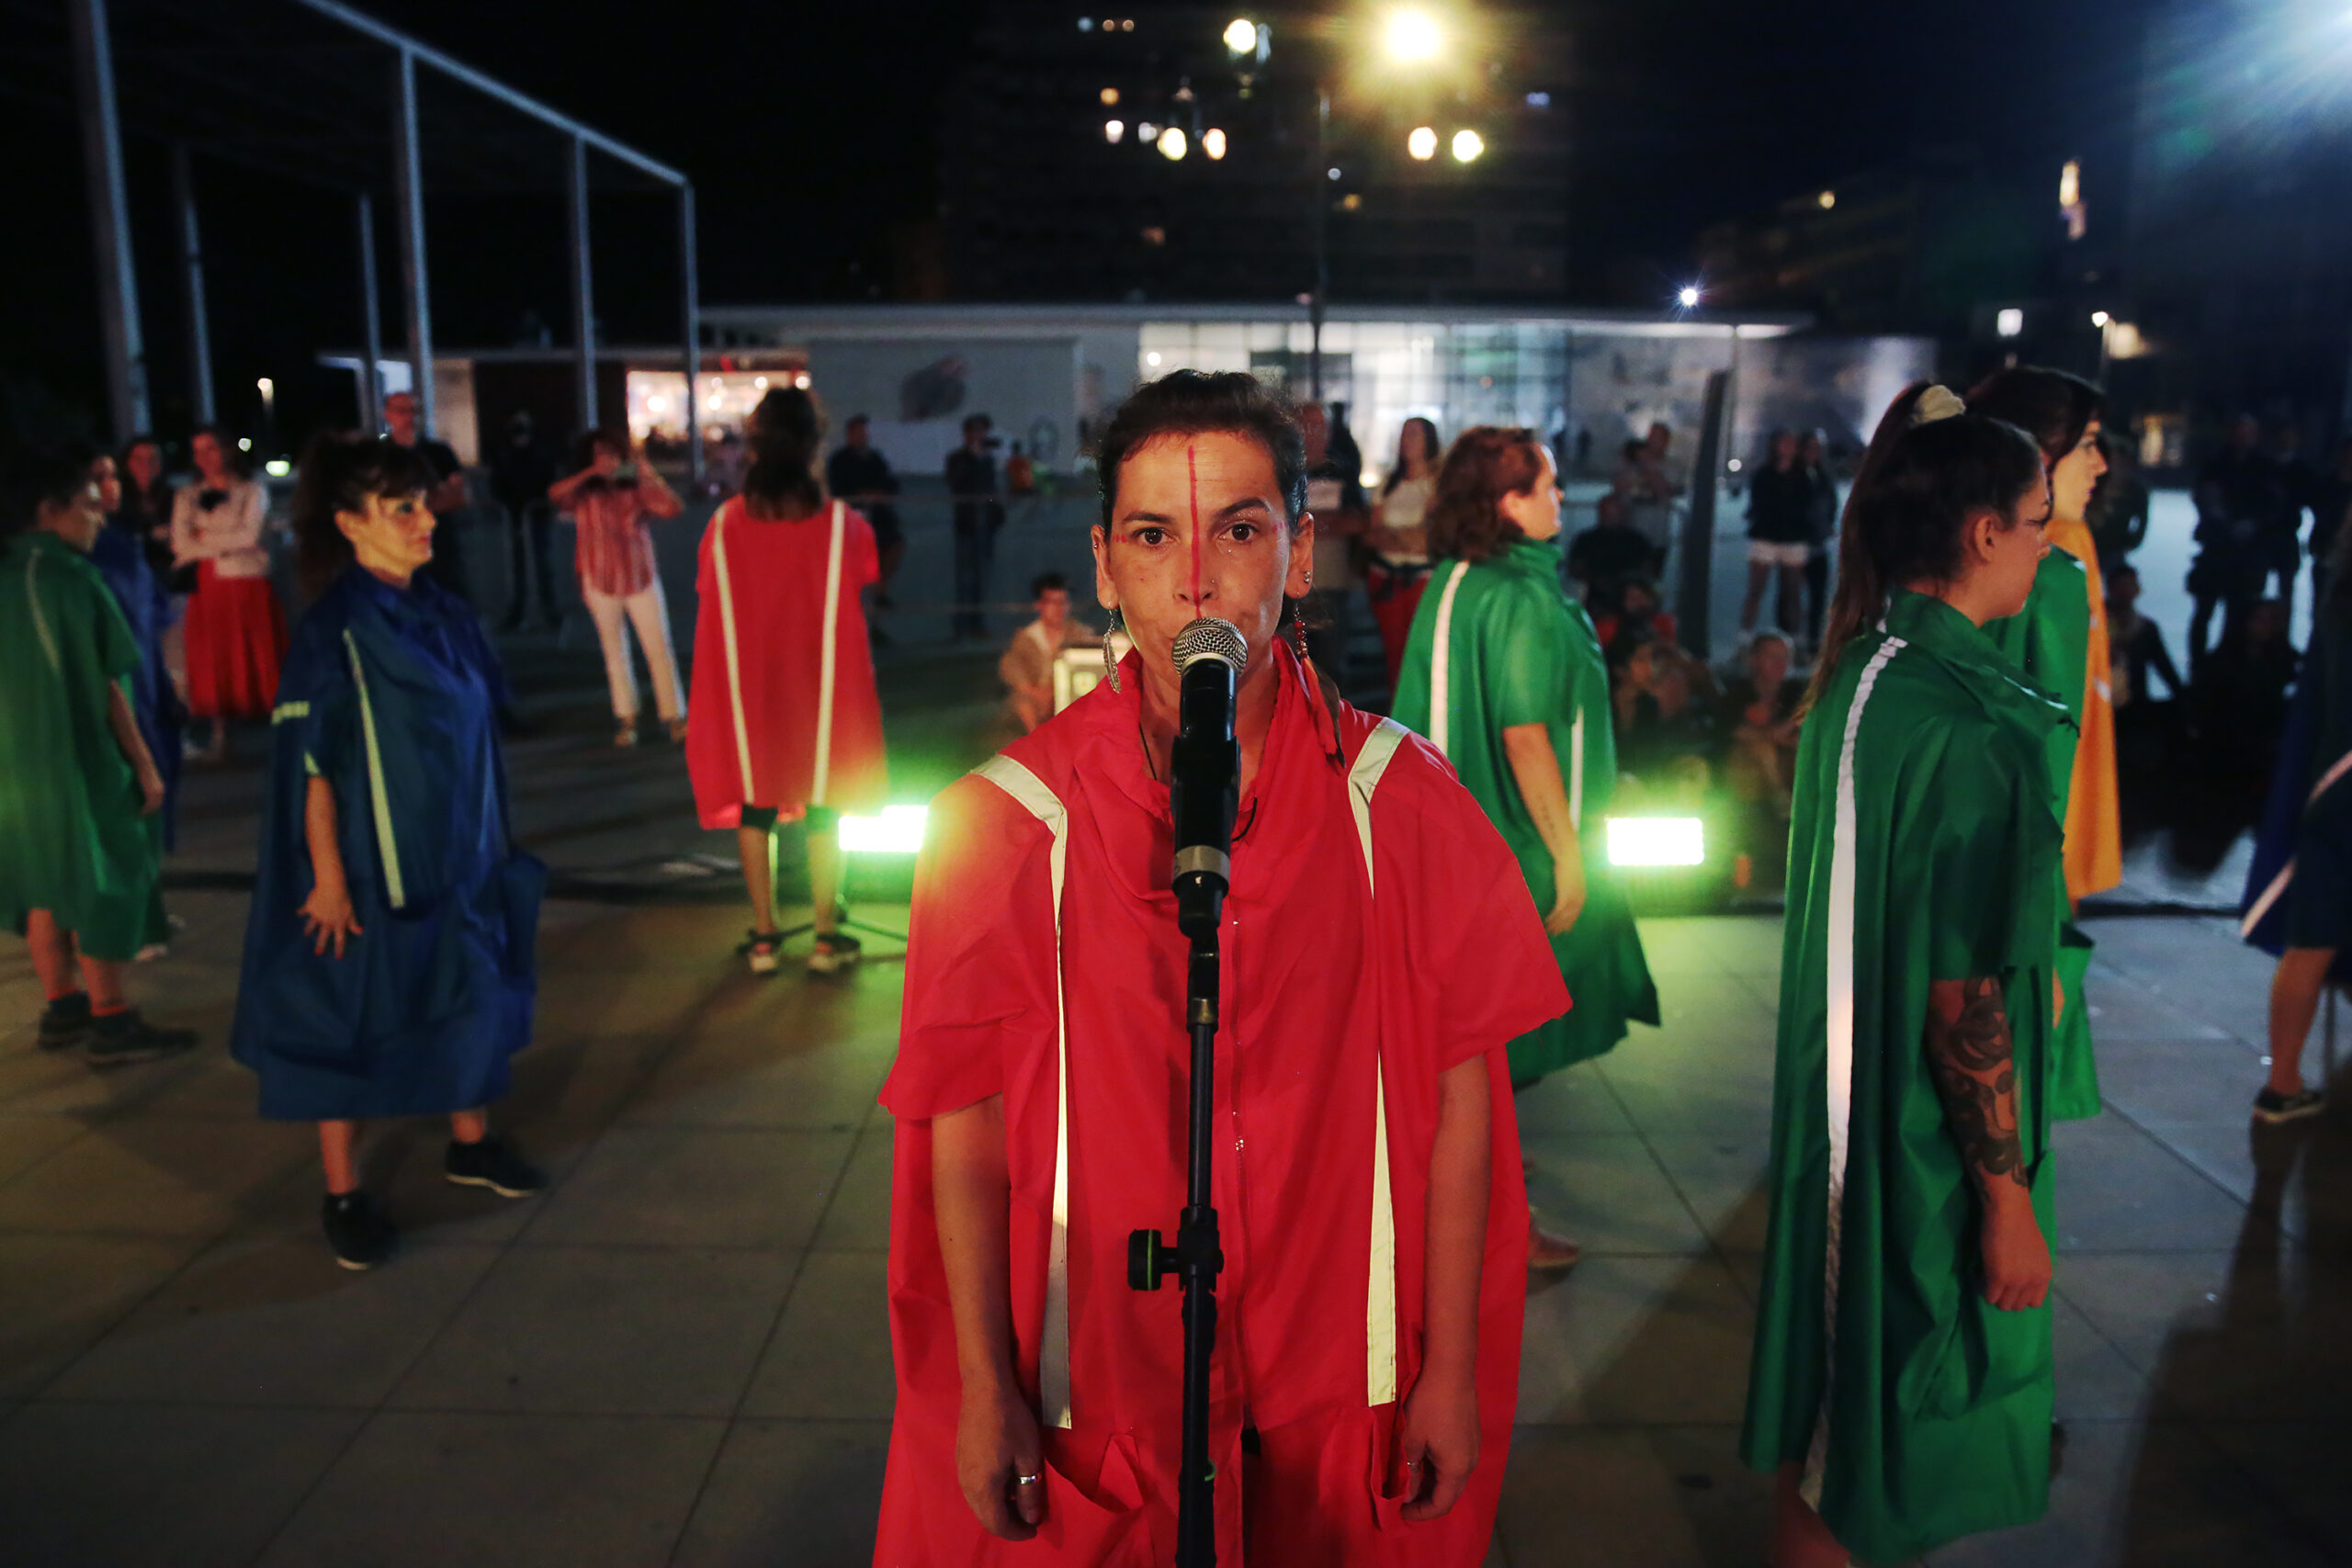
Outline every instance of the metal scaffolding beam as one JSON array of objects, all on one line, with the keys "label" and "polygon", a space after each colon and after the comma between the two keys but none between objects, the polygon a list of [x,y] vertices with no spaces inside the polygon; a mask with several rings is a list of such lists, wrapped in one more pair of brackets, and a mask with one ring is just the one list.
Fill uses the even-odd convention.
[{"label": "metal scaffolding beam", "polygon": [[697,402],[701,327],[698,282],[695,197],[691,182],[680,186],[680,250],[682,265],[682,329],[686,394],[688,476],[691,484],[698,490],[704,479],[704,455]]},{"label": "metal scaffolding beam", "polygon": [[188,152],[186,143],[175,143],[172,150],[171,166],[173,193],[178,219],[183,293],[187,322],[191,405],[197,423],[209,423],[217,418],[199,227]]},{"label": "metal scaffolding beam", "polygon": [[383,429],[379,379],[383,351],[376,238],[371,195],[363,191],[356,197],[357,244],[363,314],[362,349],[364,360],[358,378],[359,427],[371,435]]},{"label": "metal scaffolding beam", "polygon": [[431,320],[416,95],[416,52],[403,44],[395,61],[393,102],[394,186],[398,213],[408,358],[412,367],[412,389],[417,400],[419,432],[427,436],[436,434],[432,357]]},{"label": "metal scaffolding beam", "polygon": [[567,177],[569,235],[572,254],[571,274],[576,374],[576,404],[580,429],[594,429],[600,423],[596,373],[596,344],[590,240],[589,196],[586,141],[575,135],[570,141]]},{"label": "metal scaffolding beam", "polygon": [[118,444],[147,429],[151,422],[148,379],[129,224],[112,59],[105,0],[69,0],[77,105],[83,132],[113,433]]}]

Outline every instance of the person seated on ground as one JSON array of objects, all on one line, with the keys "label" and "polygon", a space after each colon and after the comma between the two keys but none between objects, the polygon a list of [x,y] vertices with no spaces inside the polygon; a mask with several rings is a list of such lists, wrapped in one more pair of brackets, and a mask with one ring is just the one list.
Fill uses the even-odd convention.
[{"label": "person seated on ground", "polygon": [[[1595,526],[1581,531],[1571,539],[1566,557],[1568,575],[1581,585],[1585,604],[1596,620],[1615,611],[1619,593],[1626,581],[1654,577],[1663,567],[1663,556],[1631,525],[1623,502],[1613,493],[1602,496],[1597,506]],[[1600,632],[1605,645],[1609,634]]]},{"label": "person seated on ground", "polygon": [[1033,580],[1032,593],[1036,617],[1015,633],[1000,660],[998,673],[1006,689],[1006,717],[1011,734],[1024,734],[1039,727],[1055,713],[1054,667],[1064,647],[1096,648],[1101,640],[1083,623],[1071,620],[1069,583],[1063,573],[1048,571]]},{"label": "person seated on ground", "polygon": [[[2125,838],[2165,818],[2174,783],[2171,773],[2188,685],[2172,660],[2157,625],[2136,609],[2141,585],[2138,570],[2120,558],[2105,580],[2109,635],[2109,681],[2116,728],[2120,804]],[[2152,681],[2160,675],[2165,684],[2165,698],[2156,699]]]},{"label": "person seated on ground", "polygon": [[164,783],[140,729],[129,686],[141,661],[139,645],[100,572],[86,558],[106,521],[100,493],[85,455],[28,452],[12,456],[0,480],[0,924],[24,937],[47,1004],[40,1018],[36,1043],[45,1051],[82,1047],[90,1065],[100,1067],[158,1057],[196,1044],[193,1032],[151,1026],[125,997],[124,972],[148,939],[160,870],[157,842],[143,818],[162,808]]},{"label": "person seated on ground", "polygon": [[2150,674],[2163,677],[2168,700],[2183,696],[2187,685],[2170,656],[2159,626],[2135,608],[2142,586],[2136,569],[2120,561],[2108,578],[2106,598],[2109,611],[2112,703],[2120,727],[2128,710],[2144,714],[2154,700]]},{"label": "person seated on ground", "polygon": [[1678,647],[1679,626],[1674,615],[1664,610],[1657,588],[1649,578],[1628,578],[1617,586],[1614,605],[1604,615],[1595,615],[1596,630],[1612,673],[1620,672],[1635,648],[1655,637]]},{"label": "person seated on ground", "polygon": [[1800,713],[1806,683],[1790,674],[1793,650],[1789,637],[1769,628],[1755,635],[1745,649],[1743,671],[1725,682],[1715,706],[1715,730],[1724,747],[1722,761],[1732,792],[1746,801],[1768,805],[1779,821],[1787,821],[1791,807],[1793,761],[1801,728]]},{"label": "person seated on ground", "polygon": [[1666,638],[1654,634],[1631,649],[1612,691],[1620,755],[1624,770],[1642,783],[1648,793],[1682,796],[1704,788],[1710,776],[1709,758],[1715,749],[1714,684],[1703,663]]}]

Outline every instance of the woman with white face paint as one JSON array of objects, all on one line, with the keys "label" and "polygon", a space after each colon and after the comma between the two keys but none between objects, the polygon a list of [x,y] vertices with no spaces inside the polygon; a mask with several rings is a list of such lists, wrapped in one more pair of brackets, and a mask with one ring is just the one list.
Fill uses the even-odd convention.
[{"label": "woman with white face paint", "polygon": [[1838,590],[1797,758],[1770,1176],[1770,1224],[1743,1447],[1747,1463],[1779,1472],[1775,1568],[1908,1561],[1964,1534],[2026,1522],[2046,1507],[2052,1407],[2048,1126],[2060,885],[2047,746],[2065,710],[2000,652],[1984,627],[2023,608],[2042,557],[2051,501],[2041,455],[2023,431],[1969,412],[1945,389],[1919,385],[1897,398],[1879,427],[1845,512]]}]

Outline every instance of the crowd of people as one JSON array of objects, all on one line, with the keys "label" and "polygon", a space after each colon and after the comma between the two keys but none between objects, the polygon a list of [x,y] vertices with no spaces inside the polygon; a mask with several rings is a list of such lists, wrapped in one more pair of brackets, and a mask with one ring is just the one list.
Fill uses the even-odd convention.
[{"label": "crowd of people", "polygon": [[[1220,1034],[1216,1201],[1244,1219],[1224,1234],[1225,1387],[1210,1416],[1223,1547],[1283,1562],[1482,1562],[1499,1501],[1529,1273],[1573,1268],[1578,1248],[1530,1211],[1513,1098],[1664,1017],[1631,902],[1596,830],[1618,798],[1726,786],[1789,876],[1765,1266],[1742,1451],[1775,1477],[1779,1568],[1905,1559],[2045,1509],[2053,1446],[2052,1122],[2099,1112],[2081,903],[2120,879],[2125,773],[2164,736],[2154,682],[2269,792],[2247,924],[2279,958],[2261,1121],[2314,1114],[2300,1053],[2352,916],[2352,573],[2315,571],[2316,633],[2299,660],[2284,612],[2308,509],[2317,558],[2352,550],[2352,444],[2318,477],[2242,429],[2199,480],[2200,620],[2226,612],[2220,646],[2191,635],[2188,684],[2136,600],[2146,492],[2117,468],[2100,388],[2056,370],[2008,367],[1966,394],[1920,383],[1885,411],[1841,507],[1815,441],[1781,432],[1749,485],[1750,570],[1738,658],[1720,671],[1690,655],[1658,599],[1671,431],[1629,445],[1595,524],[1565,547],[1555,452],[1532,430],[1406,422],[1387,474],[1370,491],[1342,409],[1294,408],[1249,374],[1177,371],[1137,389],[1100,434],[1094,594],[1111,624],[1098,637],[1049,572],[1001,660],[1003,749],[935,800],[914,893],[899,1052],[881,1098],[896,1120],[890,1303],[899,1393],[876,1561],[976,1561],[991,1539],[1045,1540],[1057,1561],[1099,1562],[1172,1519],[1180,1339],[1166,1299],[1127,1289],[1127,1227],[1183,1193],[1186,953],[1168,888],[1179,632],[1214,615],[1244,642],[1232,716],[1240,762],[1225,924],[1246,1052]],[[222,432],[198,433],[192,482],[167,495],[152,439],[113,456],[10,454],[0,556],[0,916],[25,937],[46,997],[37,1041],[107,1067],[194,1046],[131,1005],[126,970],[170,942],[160,876],[179,760],[218,756],[234,719],[270,720],[266,794],[230,1050],[255,1073],[262,1116],[316,1124],[329,1250],[355,1270],[391,1257],[398,1229],[361,1180],[366,1121],[446,1117],[447,1179],[522,1200],[547,1178],[491,1121],[531,1028],[543,866],[515,840],[503,747],[512,694],[482,617],[446,577],[463,476],[396,396],[386,433],[322,435],[303,456],[290,513],[302,608],[290,629],[270,581],[266,508]],[[835,452],[812,394],[779,387],[751,413],[742,480],[702,528],[690,681],[678,669],[650,533],[684,502],[620,438],[588,432],[566,474],[514,423],[489,464],[514,522],[512,626],[533,588],[549,617],[544,517],[572,518],[580,592],[600,633],[619,745],[639,740],[632,628],[706,829],[733,831],[752,921],[740,951],[754,976],[779,972],[776,834],[806,832],[818,976],[859,962],[841,906],[838,818],[883,804],[888,777],[868,606],[903,552],[893,476],[854,418]],[[1003,497],[1025,482],[977,415],[948,460],[961,637],[976,634]],[[1388,716],[1347,701],[1331,632],[1359,586],[1381,634]]]}]

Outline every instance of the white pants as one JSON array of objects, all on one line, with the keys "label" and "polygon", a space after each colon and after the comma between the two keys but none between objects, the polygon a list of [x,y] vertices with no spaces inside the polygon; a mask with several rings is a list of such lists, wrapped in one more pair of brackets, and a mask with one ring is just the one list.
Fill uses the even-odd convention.
[{"label": "white pants", "polygon": [[633,721],[639,714],[639,696],[630,649],[629,627],[632,623],[646,656],[658,713],[664,721],[683,716],[684,699],[679,681],[665,600],[658,576],[647,588],[625,597],[604,594],[582,585],[582,597],[597,628],[607,671],[614,714],[619,720]]}]

